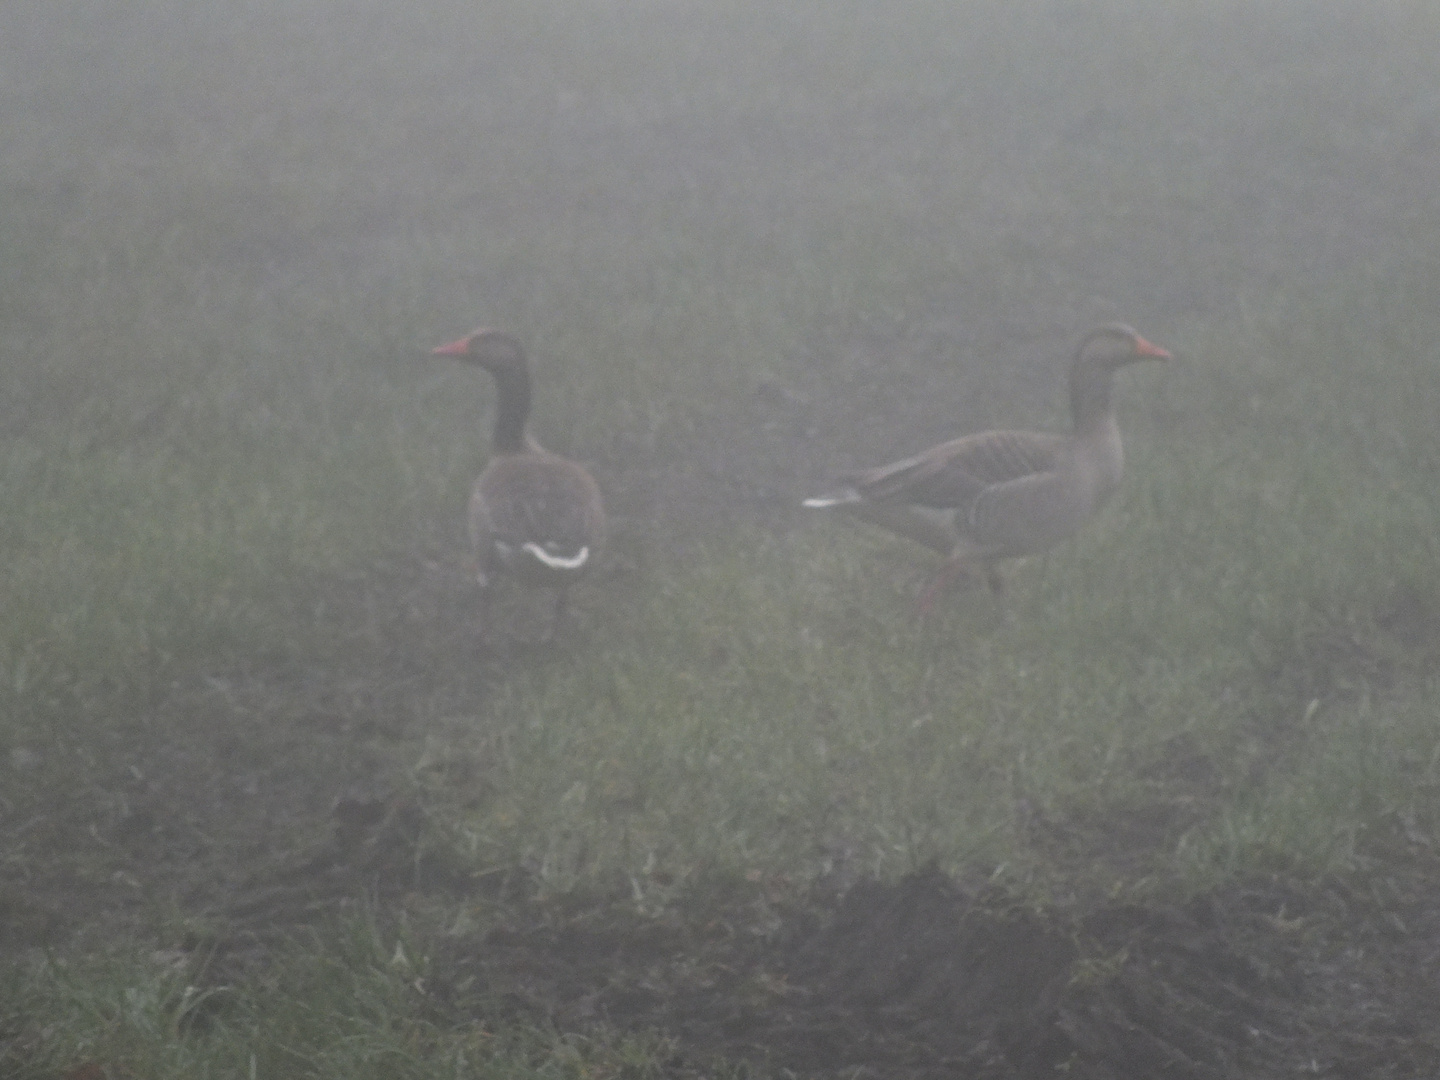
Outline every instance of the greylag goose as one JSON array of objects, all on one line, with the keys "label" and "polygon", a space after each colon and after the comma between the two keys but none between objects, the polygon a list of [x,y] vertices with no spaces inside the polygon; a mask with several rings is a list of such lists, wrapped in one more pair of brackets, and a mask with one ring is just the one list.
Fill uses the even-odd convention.
[{"label": "greylag goose", "polygon": [[563,614],[567,588],[592,568],[604,540],[605,522],[600,492],[590,473],[578,463],[544,450],[527,431],[531,402],[531,381],[527,359],[519,342],[509,335],[481,327],[463,338],[432,350],[433,354],[469,361],[492,373],[498,395],[490,461],[474,483],[468,507],[468,531],[477,562],[477,581],[486,589],[500,571],[523,583],[557,589],[551,633]]},{"label": "greylag goose", "polygon": [[1170,353],[1144,339],[1131,327],[1117,323],[1095,328],[1082,339],[1068,374],[1073,427],[1070,434],[1014,430],[987,431],[945,442],[910,458],[847,476],[833,489],[803,502],[805,507],[838,509],[902,535],[947,556],[945,565],[920,598],[923,612],[957,575],[984,577],[995,592],[1003,586],[996,565],[1001,560],[1041,552],[1076,532],[1116,490],[1123,473],[1122,444],[1112,400],[1112,373],[1141,359],[1169,359]]}]

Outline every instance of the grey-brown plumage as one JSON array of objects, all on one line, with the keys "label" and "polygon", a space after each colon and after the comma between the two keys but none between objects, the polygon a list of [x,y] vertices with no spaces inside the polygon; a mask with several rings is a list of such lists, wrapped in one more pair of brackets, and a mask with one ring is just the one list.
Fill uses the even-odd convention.
[{"label": "grey-brown plumage", "polygon": [[499,392],[490,460],[474,484],[469,504],[468,529],[477,562],[477,578],[482,586],[491,586],[497,573],[505,573],[526,584],[552,587],[557,590],[556,618],[563,608],[566,589],[591,569],[605,540],[605,521],[600,491],[588,471],[577,463],[543,449],[527,431],[532,395],[528,364],[519,342],[509,335],[482,328],[432,353],[467,360],[491,372]]},{"label": "grey-brown plumage", "polygon": [[1001,560],[1041,552],[1074,533],[1112,495],[1123,474],[1123,448],[1111,398],[1113,372],[1137,360],[1169,358],[1169,353],[1147,341],[1128,325],[1110,324],[1087,333],[1078,348],[1069,376],[1073,428],[1070,434],[1012,430],[986,431],[946,442],[904,460],[854,474],[823,495],[804,501],[809,508],[837,508],[945,554],[948,562],[921,601],[926,607],[957,573],[984,576],[995,591],[1002,585],[995,565]]}]

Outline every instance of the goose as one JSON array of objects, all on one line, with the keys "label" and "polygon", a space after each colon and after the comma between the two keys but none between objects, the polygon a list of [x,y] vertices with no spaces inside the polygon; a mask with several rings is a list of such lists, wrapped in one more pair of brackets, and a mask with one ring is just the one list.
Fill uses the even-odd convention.
[{"label": "goose", "polygon": [[1000,561],[1042,552],[1075,533],[1113,494],[1123,475],[1122,443],[1112,400],[1112,376],[1118,369],[1143,359],[1169,359],[1171,354],[1120,322],[1090,330],[1081,340],[1068,373],[1072,426],[1070,434],[1019,430],[989,430],[942,443],[911,457],[843,477],[833,489],[803,501],[804,507],[839,510],[927,546],[947,558],[940,572],[921,594],[920,609],[924,613],[957,576],[983,577],[995,593],[1004,587],[997,566]]},{"label": "goose", "polygon": [[567,588],[591,570],[605,540],[605,519],[600,491],[591,474],[578,463],[543,449],[527,430],[531,404],[531,380],[527,358],[519,341],[507,334],[483,327],[454,342],[432,349],[432,354],[468,361],[491,373],[499,393],[489,461],[473,485],[468,508],[468,531],[476,561],[478,584],[487,591],[501,572],[526,585],[555,588],[556,602],[550,626],[552,635],[564,612]]}]

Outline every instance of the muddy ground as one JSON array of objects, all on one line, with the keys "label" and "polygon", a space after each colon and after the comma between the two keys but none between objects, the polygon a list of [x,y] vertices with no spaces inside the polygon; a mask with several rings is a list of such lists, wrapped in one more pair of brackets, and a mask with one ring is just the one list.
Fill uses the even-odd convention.
[{"label": "muddy ground", "polygon": [[[353,670],[233,670],[172,689],[157,707],[165,736],[98,747],[92,785],[31,806],[28,820],[7,825],[10,865],[25,868],[0,887],[0,944],[10,957],[38,943],[84,947],[122,933],[159,934],[161,946],[188,950],[199,982],[222,986],[258,972],[295,936],[362,909],[392,928],[404,917],[431,962],[422,990],[442,1018],[513,1016],[580,1033],[595,1025],[662,1034],[673,1041],[670,1076],[711,1075],[721,1060],[749,1062],[764,1075],[835,1077],[1435,1077],[1440,1064],[1440,857],[1398,820],[1365,842],[1368,870],[1350,877],[1303,881],[1281,874],[1254,878],[1180,904],[1071,896],[1039,911],[988,883],[985,867],[958,881],[926,868],[893,885],[837,876],[801,890],[789,881],[730,879],[687,882],[664,906],[639,905],[623,882],[610,893],[549,899],[522,873],[476,877],[446,860],[435,823],[401,777],[414,745],[406,698],[444,669],[458,708],[483,696],[497,668],[468,662],[465,628],[472,615],[430,558],[376,569],[363,587],[389,593],[391,626],[367,629],[375,641],[408,641],[376,679],[375,656],[359,655]],[[1034,822],[1035,841],[1064,859],[1127,866],[1145,846],[1171,844],[1189,820],[1144,822]],[[1173,779],[1204,795],[1204,766],[1177,744]],[[453,913],[478,899],[503,915],[482,932],[454,923]],[[430,629],[401,636],[399,623]]]},{"label": "muddy ground", "polygon": [[[458,716],[474,715],[509,664],[564,663],[563,647],[476,662],[477,618],[457,532],[437,525],[432,545],[296,594],[297,611],[324,606],[355,635],[340,662],[308,666],[279,654],[231,663],[157,693],[150,726],[113,731],[109,744],[85,747],[85,783],[46,790],[45,764],[15,757],[4,822],[6,878],[0,885],[0,955],[11,958],[37,945],[89,948],[131,933],[189,952],[197,982],[216,987],[254,976],[299,935],[361,910],[391,929],[405,920],[431,961],[422,989],[442,1018],[510,1016],[580,1033],[597,1024],[672,1039],[669,1076],[713,1075],[720,1062],[746,1062],[761,1075],[862,1078],[973,1077],[1436,1077],[1440,1060],[1440,852],[1399,820],[1364,841],[1365,869],[1345,878],[1256,877],[1181,903],[1071,896],[1040,910],[989,884],[985,866],[956,881],[928,868],[890,885],[839,875],[801,890],[789,881],[726,879],[685,883],[662,908],[637,904],[626,882],[605,893],[550,900],[523,872],[478,878],[450,863],[412,780],[418,748],[428,734],[413,702]],[[780,533],[805,526],[792,497],[828,466],[825,445],[812,431],[851,419],[806,396],[758,390],[758,435],[745,445],[699,429],[689,457],[599,465],[619,528],[598,592],[622,586],[659,532],[676,551],[701,542],[708,523],[741,520]],[[1210,763],[1182,740],[1162,767],[1181,811],[1104,821],[1032,820],[1033,840],[1062,867],[1107,864],[1124,880],[1150,851],[1168,850],[1218,799]],[[1385,597],[1378,622],[1408,643],[1440,643],[1440,619],[1412,597]],[[1313,670],[1275,673],[1308,694],[1335,690],[1313,682],[1331,667],[1366,667],[1370,659],[1321,640]],[[455,924],[453,914],[475,899],[504,915],[481,933]],[[931,348],[957,330],[938,321],[892,348]],[[582,601],[574,634],[593,632],[598,615]],[[917,586],[930,565],[916,554]]]},{"label": "muddy ground", "polygon": [[1259,878],[1180,904],[1096,903],[1037,912],[980,879],[960,882],[927,868],[891,885],[859,880],[841,891],[828,881],[799,896],[783,882],[724,879],[694,884],[666,910],[641,912],[627,892],[541,901],[523,878],[474,880],[424,853],[425,813],[405,801],[344,800],[335,807],[330,839],[202,904],[206,931],[166,945],[188,949],[204,985],[223,985],[258,971],[292,936],[342,911],[367,910],[391,927],[403,910],[423,925],[426,915],[480,895],[508,913],[487,931],[417,934],[430,960],[422,988],[438,1014],[449,1019],[512,1017],[581,1033],[594,1026],[663,1034],[674,1041],[667,1076],[711,1075],[723,1060],[749,1062],[764,1075],[864,1077],[1431,1077],[1440,1069],[1440,915],[1433,902],[1440,862],[1403,851],[1408,873],[1396,874],[1394,862],[1367,880]]}]

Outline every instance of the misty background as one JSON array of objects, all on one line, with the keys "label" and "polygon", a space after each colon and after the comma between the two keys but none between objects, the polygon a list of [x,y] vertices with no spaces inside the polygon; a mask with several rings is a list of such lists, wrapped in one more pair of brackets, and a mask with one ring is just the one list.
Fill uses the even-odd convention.
[{"label": "misty background", "polygon": [[[541,437],[599,463],[618,514],[683,534],[692,515],[776,513],[837,468],[901,454],[980,423],[1062,420],[1058,373],[1080,331],[1117,316],[1184,350],[1198,329],[1215,340],[1202,365],[1254,390],[1266,345],[1341,284],[1367,330],[1383,334],[1396,293],[1434,295],[1434,175],[1440,148],[1440,81],[1432,67],[1436,17],[1425,5],[884,4],[302,4],[8,5],[2,19],[5,431],[85,421],[121,444],[160,421],[248,435],[307,445],[302,431],[354,421],[382,439],[401,397],[417,397],[453,431],[471,425],[483,391],[451,372],[415,369],[421,349],[484,321],[519,334],[537,358]],[[1156,393],[1175,410],[1194,397],[1172,378]],[[1225,345],[1243,336],[1262,357],[1239,357]]]},{"label": "misty background", "polygon": [[[514,1059],[542,1075],[677,1075],[673,1047],[792,1069],[914,1076],[914,1062],[982,1061],[998,1075],[1136,1076],[1199,1062],[1187,1075],[1435,1075],[1440,683],[1440,7],[1429,0],[955,3],[943,0],[223,0],[13,0],[0,5],[0,1018],[0,1065],[79,1077],[78,1053],[138,1076],[264,1075],[425,1076]],[[838,474],[986,427],[1065,427],[1064,370],[1083,332],[1117,318],[1175,355],[1115,380],[1128,472],[1113,501],[1073,539],[1015,569],[1002,598],[960,589],[923,622],[913,607],[933,554],[799,507]],[[612,519],[611,541],[553,650],[488,651],[463,531],[465,498],[488,453],[492,381],[428,351],[483,324],[515,334],[533,357],[536,436],[594,471]],[[836,921],[810,937],[786,905]],[[575,1041],[603,1016],[620,1036]]]}]

